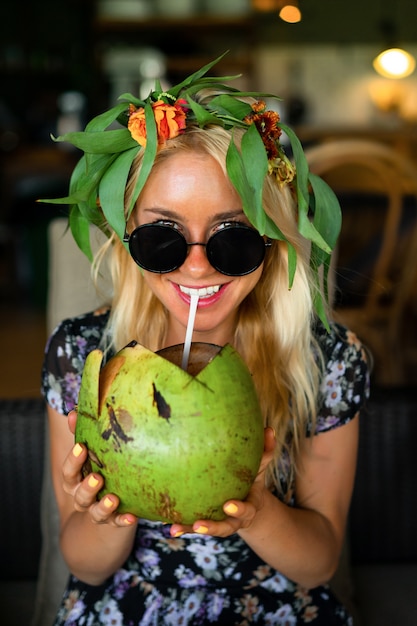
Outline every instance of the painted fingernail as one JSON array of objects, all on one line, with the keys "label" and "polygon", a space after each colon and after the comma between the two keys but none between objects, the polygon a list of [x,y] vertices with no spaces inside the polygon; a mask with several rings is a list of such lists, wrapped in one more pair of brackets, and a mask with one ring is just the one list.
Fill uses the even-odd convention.
[{"label": "painted fingernail", "polygon": [[228,503],[224,508],[224,510],[227,514],[232,515],[236,514],[238,510],[238,507],[233,503]]},{"label": "painted fingernail", "polygon": [[196,532],[200,534],[206,534],[208,532],[208,528],[202,524],[195,529],[195,533]]},{"label": "painted fingernail", "polygon": [[184,533],[184,531],[178,531],[172,536],[175,538],[182,536]]},{"label": "painted fingernail", "polygon": [[82,446],[78,443],[76,443],[72,451],[74,456],[77,458],[80,456],[83,450]]},{"label": "painted fingernail", "polygon": [[113,502],[112,501],[109,497],[105,497],[104,500],[104,506],[107,508],[111,508],[113,506]]},{"label": "painted fingernail", "polygon": [[88,484],[91,488],[95,488],[98,484],[99,482],[97,478],[93,475],[90,475],[88,479]]}]

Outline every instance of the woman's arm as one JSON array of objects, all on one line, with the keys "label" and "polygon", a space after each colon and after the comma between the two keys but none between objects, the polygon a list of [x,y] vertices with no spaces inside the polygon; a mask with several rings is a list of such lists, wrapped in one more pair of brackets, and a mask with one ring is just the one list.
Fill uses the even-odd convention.
[{"label": "woman's arm", "polygon": [[83,479],[81,469],[87,457],[86,446],[74,445],[74,437],[68,425],[68,420],[62,415],[48,406],[48,412],[51,446],[51,463],[53,483],[60,517],[60,545],[65,560],[71,572],[86,583],[97,585],[103,582],[121,566],[128,556],[132,547],[136,530],[136,517],[130,514],[118,515],[115,511],[118,505],[118,498],[112,494],[97,501],[97,495],[103,485],[103,479],[98,473],[91,474]]},{"label": "woman's arm", "polygon": [[[298,472],[296,480],[296,507],[287,506],[262,486],[258,478],[246,502],[233,500],[226,503],[224,511],[230,516],[222,522],[198,521],[193,526],[193,532],[223,536],[237,532],[262,559],[290,579],[308,588],[312,588],[329,581],[336,570],[343,542],[347,517],[353,488],[357,454],[359,419],[355,418],[345,425],[305,440],[298,462]],[[177,534],[186,529],[174,526],[172,534]]]}]

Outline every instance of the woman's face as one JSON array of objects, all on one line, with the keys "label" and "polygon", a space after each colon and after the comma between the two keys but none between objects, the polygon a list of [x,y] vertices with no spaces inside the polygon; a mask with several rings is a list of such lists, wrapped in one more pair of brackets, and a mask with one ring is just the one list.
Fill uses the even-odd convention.
[{"label": "woman's face", "polygon": [[[208,155],[179,153],[169,157],[151,173],[138,200],[133,218],[134,228],[140,225],[162,221],[175,227],[183,234],[187,242],[206,243],[209,237],[226,223],[235,222],[250,225],[243,212],[240,198],[216,161]],[[232,341],[236,323],[238,306],[258,282],[262,273],[262,265],[251,273],[244,276],[227,276],[214,269],[208,262],[204,246],[196,245],[188,247],[188,255],[184,263],[176,270],[163,274],[144,271],[145,281],[169,312],[169,322],[167,345],[184,342],[190,307],[190,290],[197,290],[199,298],[194,330],[193,341],[204,341],[222,345]]]}]

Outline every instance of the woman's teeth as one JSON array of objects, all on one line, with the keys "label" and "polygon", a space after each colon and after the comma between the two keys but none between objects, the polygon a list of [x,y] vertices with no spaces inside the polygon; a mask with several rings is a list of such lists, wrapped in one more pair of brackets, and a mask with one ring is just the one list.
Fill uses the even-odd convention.
[{"label": "woman's teeth", "polygon": [[189,296],[197,296],[200,298],[202,298],[211,296],[219,291],[221,285],[210,286],[198,289],[193,288],[189,288],[179,285],[180,291],[185,294]]}]

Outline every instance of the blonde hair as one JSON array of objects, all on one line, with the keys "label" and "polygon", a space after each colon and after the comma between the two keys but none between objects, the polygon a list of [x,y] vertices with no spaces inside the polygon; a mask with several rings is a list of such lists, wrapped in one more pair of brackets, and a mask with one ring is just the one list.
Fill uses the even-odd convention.
[{"label": "blonde hair", "polygon": [[[271,177],[267,177],[263,190],[264,210],[273,219],[297,252],[297,266],[293,286],[289,290],[287,243],[274,240],[266,255],[262,276],[253,290],[240,305],[234,340],[234,346],[244,359],[253,376],[266,426],[273,427],[277,438],[276,457],[268,469],[268,482],[281,489],[280,475],[285,474],[286,482],[293,477],[287,475],[295,471],[298,449],[305,436],[309,422],[315,419],[319,380],[319,364],[314,357],[314,339],[312,332],[314,287],[309,266],[309,244],[297,231],[297,205],[288,186],[280,187]],[[107,336],[111,338],[112,346],[116,351],[134,339],[154,351],[164,346],[168,317],[167,312],[145,282],[141,271],[118,238],[114,234],[104,247],[111,248],[111,270],[114,292]],[[225,157],[230,140],[230,132],[218,126],[201,129],[196,126],[189,126],[185,133],[167,142],[157,155],[154,166],[159,168],[165,160],[179,151],[197,152],[210,155],[220,164],[226,176]],[[125,204],[127,208],[140,168],[143,150],[133,164],[126,191]],[[290,462],[282,468],[283,449],[288,452]],[[239,145],[241,134],[237,128],[233,132],[234,141]],[[96,272],[103,254],[103,249],[96,258]]]}]

